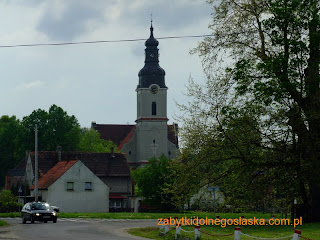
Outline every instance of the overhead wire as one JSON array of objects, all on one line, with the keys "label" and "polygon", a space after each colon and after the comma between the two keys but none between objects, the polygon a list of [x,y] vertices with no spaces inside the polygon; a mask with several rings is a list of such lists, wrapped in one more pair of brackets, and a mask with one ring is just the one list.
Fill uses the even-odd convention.
[{"label": "overhead wire", "polygon": [[[109,43],[116,43],[127,42],[144,41],[148,39],[143,39],[139,38],[141,39],[131,39],[111,40],[106,40],[86,41],[70,42],[50,43],[44,43],[24,44],[4,45],[0,45],[0,48],[11,48],[26,47],[30,47],[49,46],[62,46],[71,45],[90,44]],[[214,36],[209,34],[207,35],[198,35],[178,36],[170,36],[162,37],[158,37],[156,38],[160,40],[163,39],[173,39],[192,38],[197,38],[210,37]]]}]

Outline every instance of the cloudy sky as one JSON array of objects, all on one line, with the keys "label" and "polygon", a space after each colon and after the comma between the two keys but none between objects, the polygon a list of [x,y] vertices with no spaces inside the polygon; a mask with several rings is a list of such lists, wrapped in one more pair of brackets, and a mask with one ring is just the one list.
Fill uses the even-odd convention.
[{"label": "cloudy sky", "polygon": [[[89,127],[92,121],[103,123],[133,124],[136,119],[136,94],[135,90],[138,83],[138,73],[144,64],[144,41],[131,42],[91,44],[84,45],[48,46],[17,48],[0,48],[0,115],[15,115],[20,119],[38,108],[47,110],[53,104],[60,106],[70,114],[75,115],[79,121],[82,127]],[[208,25],[210,21],[211,8],[202,0],[59,0],[1,0],[0,5],[0,45],[70,42],[104,40],[134,39],[149,38],[150,15],[152,11],[155,37],[195,35],[209,34]],[[201,39],[197,38],[159,40],[160,58],[160,66],[166,70],[166,84],[169,88],[168,93],[168,113],[169,123],[175,121],[174,116],[179,114],[175,101],[180,102],[188,101],[183,94],[190,75],[195,81],[202,82],[204,77],[199,56],[189,54],[190,49],[194,48]]]}]

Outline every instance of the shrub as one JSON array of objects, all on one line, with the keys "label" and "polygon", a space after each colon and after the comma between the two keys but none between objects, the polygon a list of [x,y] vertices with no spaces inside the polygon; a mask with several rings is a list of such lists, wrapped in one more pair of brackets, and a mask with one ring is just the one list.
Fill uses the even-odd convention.
[{"label": "shrub", "polygon": [[17,202],[17,198],[15,197],[11,191],[7,190],[2,190],[0,193],[0,212],[10,212],[15,211],[19,208],[20,204]]}]

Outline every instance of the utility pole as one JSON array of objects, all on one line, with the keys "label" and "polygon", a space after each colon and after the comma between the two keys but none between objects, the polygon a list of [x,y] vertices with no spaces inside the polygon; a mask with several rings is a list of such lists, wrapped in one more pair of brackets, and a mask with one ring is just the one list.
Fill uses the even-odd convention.
[{"label": "utility pole", "polygon": [[36,123],[35,128],[35,188],[34,193],[35,197],[35,201],[38,201],[38,127]]}]

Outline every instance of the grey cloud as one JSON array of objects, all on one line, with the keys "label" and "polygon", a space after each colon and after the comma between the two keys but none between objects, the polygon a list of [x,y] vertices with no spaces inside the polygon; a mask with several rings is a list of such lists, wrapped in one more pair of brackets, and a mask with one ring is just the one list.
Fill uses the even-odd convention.
[{"label": "grey cloud", "polygon": [[103,13],[101,9],[83,3],[83,1],[65,1],[66,6],[61,17],[57,18],[55,16],[51,9],[47,9],[38,23],[37,30],[46,34],[50,39],[55,40],[71,40],[87,31],[86,24],[88,20],[103,20]]},{"label": "grey cloud", "polygon": [[139,9],[137,9],[133,12],[124,12],[128,17],[135,20],[138,24],[144,24],[150,20],[150,13],[152,12],[154,20],[155,34],[156,32],[156,28],[161,28],[170,31],[176,29],[183,28],[195,24],[204,18],[209,18],[211,11],[210,6],[203,1],[202,3],[198,4],[192,4],[193,0],[187,3],[185,2],[183,5],[181,1],[148,1],[148,3]]},{"label": "grey cloud", "polygon": [[144,41],[140,41],[136,43],[132,46],[131,51],[133,55],[142,59],[144,59],[144,49],[145,49],[144,45]]},{"label": "grey cloud", "polygon": [[40,0],[26,0],[28,1],[24,0],[5,0],[4,3],[10,5],[18,5],[22,6],[20,5],[31,6],[39,5],[44,1]]}]

